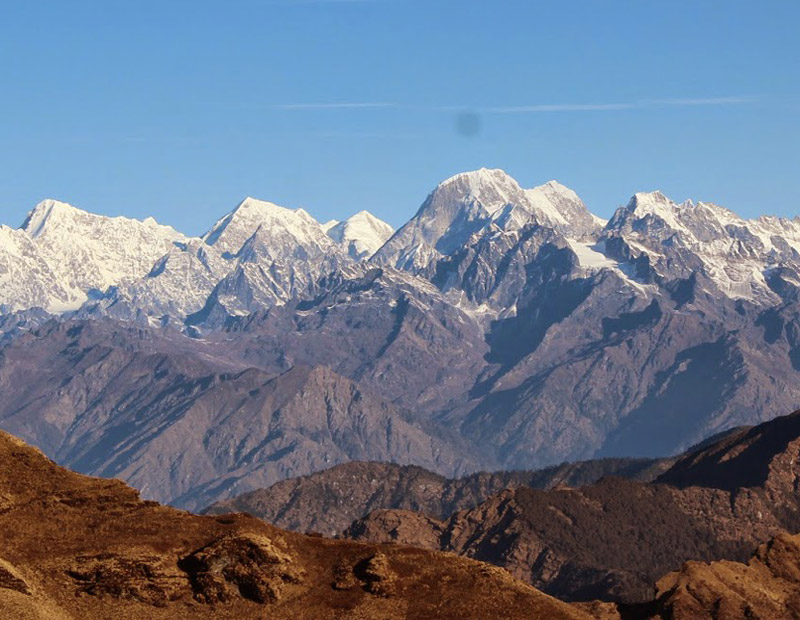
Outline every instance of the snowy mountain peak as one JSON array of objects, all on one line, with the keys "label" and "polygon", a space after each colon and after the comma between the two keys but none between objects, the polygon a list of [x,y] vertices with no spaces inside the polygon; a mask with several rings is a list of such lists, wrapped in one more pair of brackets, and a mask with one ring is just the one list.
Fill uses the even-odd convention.
[{"label": "snowy mountain peak", "polygon": [[649,210],[656,210],[662,208],[671,208],[678,204],[668,198],[664,193],[658,190],[647,192],[637,192],[631,198],[627,206],[629,210],[643,213]]},{"label": "snowy mountain peak", "polygon": [[369,258],[392,236],[394,230],[390,225],[363,209],[343,222],[338,222],[326,230],[329,237],[338,243],[353,259],[358,260]]},{"label": "snowy mountain peak", "polygon": [[39,237],[44,231],[48,224],[63,220],[65,218],[75,217],[79,215],[91,215],[64,202],[53,199],[45,199],[36,205],[30,212],[21,227],[24,230],[33,238]]},{"label": "snowy mountain peak", "polygon": [[263,221],[268,221],[272,218],[277,217],[289,217],[294,214],[302,218],[316,221],[303,208],[292,209],[284,207],[272,202],[250,197],[246,197],[228,214],[223,219],[230,217],[233,219],[259,219]]},{"label": "snowy mountain peak", "polygon": [[654,218],[652,226],[666,226],[669,231],[679,231],[684,235],[695,236],[699,239],[709,234],[712,229],[724,235],[725,226],[732,224],[743,224],[744,220],[730,211],[716,205],[688,200],[681,203],[676,203],[660,191],[642,192],[634,194],[626,205],[617,210],[608,225],[609,229],[620,229],[631,226],[634,222]]},{"label": "snowy mountain peak", "polygon": [[637,192],[632,196],[631,200],[635,203],[639,202],[646,203],[650,202],[667,203],[673,202],[659,189],[646,192]]},{"label": "snowy mountain peak", "polygon": [[578,200],[578,195],[572,189],[553,179],[538,187],[548,193],[564,195]]},{"label": "snowy mountain peak", "polygon": [[699,273],[720,293],[727,297],[766,303],[774,303],[778,296],[765,279],[771,265],[796,265],[800,247],[800,226],[789,220],[763,218],[748,220],[719,205],[688,200],[678,204],[659,191],[636,193],[624,207],[619,208],[607,225],[603,234],[619,238],[628,246],[630,255],[647,254],[649,264],[659,276],[685,279]]},{"label": "snowy mountain peak", "polygon": [[501,169],[492,169],[482,168],[477,170],[460,173],[449,178],[439,184],[431,195],[444,194],[449,196],[455,193],[462,195],[465,200],[474,199],[481,203],[484,209],[491,214],[496,212],[506,205],[519,200],[522,190],[517,181]]},{"label": "snowy mountain peak", "polygon": [[[620,230],[627,229],[635,224],[639,229],[648,216],[656,217],[674,232],[678,232],[686,239],[692,238],[700,242],[730,236],[730,226],[734,229],[765,230],[782,233],[794,228],[791,221],[779,218],[760,218],[756,220],[747,220],[722,206],[707,202],[687,200],[681,203],[676,203],[660,191],[636,193],[625,206],[618,209],[609,223],[608,229]],[[763,231],[755,236],[767,234]]]},{"label": "snowy mountain peak", "polygon": [[298,243],[302,244],[317,241],[324,232],[322,225],[303,209],[291,209],[269,202],[247,197],[237,207],[215,223],[202,239],[209,245],[213,245],[221,252],[233,255],[239,252],[247,241],[262,227],[268,230],[283,230],[295,238]]},{"label": "snowy mountain peak", "polygon": [[678,205],[659,190],[648,192],[637,192],[630,200],[628,204],[628,209],[640,216],[650,213],[657,215],[673,211]]},{"label": "snowy mountain peak", "polygon": [[55,312],[66,310],[70,307],[70,294],[63,286],[51,267],[44,259],[30,236],[23,230],[0,225],[0,309],[13,311],[39,307]]},{"label": "snowy mountain peak", "polygon": [[258,199],[248,196],[238,204],[232,213],[241,217],[245,217],[251,215],[258,215],[265,216],[274,213],[280,213],[292,211],[291,209],[278,205],[272,202]]},{"label": "snowy mountain peak", "polygon": [[502,169],[492,169],[483,167],[475,170],[460,172],[442,181],[439,185],[442,186],[458,182],[466,182],[473,186],[478,186],[482,184],[505,183],[517,184],[516,180]]},{"label": "snowy mountain peak", "polygon": [[227,313],[245,313],[266,304],[284,303],[332,270],[364,260],[434,278],[439,266],[475,252],[507,251],[522,240],[526,252],[542,240],[574,248],[583,273],[619,264],[620,274],[643,255],[635,269],[651,269],[646,277],[655,280],[685,280],[696,273],[725,295],[769,302],[775,295],[763,274],[800,265],[800,221],[766,217],[748,221],[720,206],[705,202],[676,203],[659,191],[636,193],[606,224],[591,214],[575,192],[554,179],[527,190],[502,170],[483,168],[452,176],[435,187],[413,218],[395,233],[390,225],[363,209],[343,221],[320,223],[307,212],[247,196],[201,238],[190,239],[150,217],[143,220],[96,215],[51,198],[34,207],[20,229],[0,228],[0,306],[23,309],[39,305],[54,312],[77,308],[89,299],[122,300],[114,312],[130,317],[144,307],[156,317],[176,315],[179,320],[206,307],[223,307]]},{"label": "snowy mountain peak", "polygon": [[36,205],[29,213],[21,227],[32,239],[40,239],[44,237],[57,237],[62,238],[67,235],[74,235],[78,237],[95,237],[110,229],[148,229],[152,234],[177,240],[184,236],[171,227],[159,224],[152,216],[142,221],[121,216],[114,217],[92,213],[54,199],[45,199]]},{"label": "snowy mountain peak", "polygon": [[111,217],[93,214],[57,200],[46,199],[34,207],[17,233],[14,244],[7,244],[7,255],[14,246],[21,270],[28,273],[26,291],[5,288],[0,304],[22,304],[24,299],[36,299],[36,304],[52,311],[75,309],[85,301],[90,291],[104,291],[126,279],[143,277],[151,270],[155,261],[173,248],[175,243],[186,241],[185,237],[170,227],[158,225],[151,217],[144,222],[124,217]]},{"label": "snowy mountain peak", "polygon": [[366,210],[361,210],[356,213],[349,218],[348,217],[348,221],[367,220],[377,222],[381,221],[376,217]]},{"label": "snowy mountain peak", "polygon": [[600,234],[601,222],[591,214],[575,192],[555,181],[530,189],[524,189],[502,169],[482,169],[456,175],[439,184],[427,198],[415,216],[376,253],[373,261],[413,271],[426,268],[441,256],[451,254],[469,242],[475,234],[500,231],[511,232],[529,224],[537,224],[551,228],[569,237],[580,238]]}]

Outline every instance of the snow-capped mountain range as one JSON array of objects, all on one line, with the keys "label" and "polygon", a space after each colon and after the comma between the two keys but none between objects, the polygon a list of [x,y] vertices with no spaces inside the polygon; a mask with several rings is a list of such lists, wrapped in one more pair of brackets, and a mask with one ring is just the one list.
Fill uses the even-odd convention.
[{"label": "snow-capped mountain range", "polygon": [[[122,217],[109,217],[88,213],[65,203],[49,199],[37,204],[19,229],[0,227],[0,257],[4,275],[0,306],[13,312],[38,306],[52,313],[75,311],[88,302],[90,307],[100,307],[119,314],[123,305],[129,317],[138,313],[181,320],[202,309],[215,289],[219,288],[217,298],[224,298],[232,315],[242,314],[255,307],[282,303],[305,288],[314,278],[347,263],[367,258],[391,236],[393,228],[365,211],[327,228],[302,209],[290,209],[249,197],[212,226],[201,238],[190,238],[149,218],[143,221]],[[244,297],[240,287],[248,287],[253,299],[239,300],[224,291],[232,288]]]},{"label": "snow-capped mountain range", "polygon": [[674,202],[659,192],[637,193],[606,222],[593,214],[573,191],[554,181],[526,190],[503,171],[483,169],[454,176],[436,186],[413,217],[397,231],[364,211],[342,222],[321,223],[306,213],[248,197],[199,237],[189,237],[155,222],[92,215],[54,200],[36,206],[20,229],[0,228],[0,426],[36,444],[59,461],[84,473],[124,477],[153,497],[191,507],[350,459],[377,458],[422,464],[448,475],[479,469],[525,469],[577,459],[611,456],[665,456],[730,427],[758,422],[797,409],[800,394],[800,220],[769,217],[746,219],[710,202]]},{"label": "snow-capped mountain range", "polygon": [[[456,175],[437,186],[412,219],[397,231],[365,210],[344,221],[319,222],[303,209],[290,209],[249,197],[217,222],[200,238],[192,238],[156,221],[94,215],[53,199],[38,203],[18,230],[0,226],[0,264],[2,276],[0,304],[7,312],[40,307],[54,314],[83,309],[103,312],[122,318],[148,317],[152,321],[181,322],[200,312],[240,316],[285,302],[310,290],[317,279],[346,265],[366,261],[435,280],[437,267],[482,240],[495,246],[517,242],[520,231],[533,226],[547,230],[575,255],[574,278],[587,272],[608,270],[638,295],[654,294],[653,280],[700,277],[719,295],[771,305],[781,299],[768,281],[780,277],[790,288],[800,282],[795,276],[800,248],[800,221],[766,216],[750,221],[712,203],[673,202],[659,192],[638,193],[607,222],[592,214],[573,191],[554,181],[526,190],[502,170],[480,170]],[[505,311],[504,300],[491,304],[497,312]],[[441,288],[452,289],[452,280]]]}]

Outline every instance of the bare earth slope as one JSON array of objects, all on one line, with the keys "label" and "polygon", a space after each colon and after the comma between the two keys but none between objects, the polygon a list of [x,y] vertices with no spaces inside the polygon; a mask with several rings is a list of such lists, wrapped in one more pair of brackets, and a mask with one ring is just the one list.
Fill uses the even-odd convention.
[{"label": "bare earth slope", "polygon": [[573,608],[513,579],[504,571],[466,558],[405,547],[330,540],[285,532],[246,515],[197,516],[140,499],[135,491],[118,481],[85,477],[61,468],[16,438],[0,433],[0,617],[41,620],[215,618],[383,619],[470,618],[544,619],[600,617],[610,619],[774,619],[799,616],[800,610],[800,537],[781,533],[758,549],[748,564],[725,561],[708,564],[693,561],[659,580],[656,600],[618,607],[593,603]]},{"label": "bare earth slope", "polygon": [[432,618],[583,618],[587,615],[511,578],[505,571],[455,556],[390,545],[369,545],[346,541],[333,541],[285,532],[245,515],[201,517],[139,499],[136,492],[119,481],[84,477],[57,466],[38,451],[0,431],[0,609],[0,617],[49,619],[142,618]]}]

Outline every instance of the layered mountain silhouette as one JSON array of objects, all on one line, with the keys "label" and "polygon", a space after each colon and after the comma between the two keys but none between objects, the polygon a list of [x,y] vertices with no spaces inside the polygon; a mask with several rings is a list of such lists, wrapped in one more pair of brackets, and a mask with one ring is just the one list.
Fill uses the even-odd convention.
[{"label": "layered mountain silhouette", "polygon": [[420,467],[374,462],[350,462],[306,476],[285,480],[268,487],[215,503],[202,512],[209,514],[223,514],[231,512],[246,512],[280,527],[300,532],[316,532],[329,536],[338,536],[355,521],[377,510],[398,509],[416,512],[442,520],[459,510],[473,508],[493,495],[508,488],[525,487],[547,489],[559,486],[584,486],[610,475],[645,481],[653,480],[670,466],[672,459],[605,459],[603,460],[568,463],[537,471],[483,472],[456,479],[449,479]]},{"label": "layered mountain silhouette", "polygon": [[[666,573],[680,569],[685,561],[747,561],[759,545],[784,532],[800,533],[800,473],[795,464],[800,454],[800,412],[753,427],[737,429],[699,446],[676,459],[649,461],[601,461],[569,464],[539,472],[511,472],[477,475],[450,481],[420,469],[372,463],[348,463],[314,475],[291,480],[210,507],[210,514],[243,511],[292,529],[318,529],[327,533],[355,513],[363,512],[344,532],[345,537],[376,542],[392,542],[454,552],[501,566],[519,578],[557,597],[575,601],[606,600],[632,604],[650,601],[655,582]],[[665,585],[659,597],[667,601]]]},{"label": "layered mountain silhouette", "polygon": [[74,323],[52,322],[11,342],[0,357],[0,386],[5,396],[3,426],[23,436],[35,436],[43,450],[71,468],[105,477],[122,477],[141,490],[147,497],[198,509],[222,497],[345,461],[368,459],[422,464],[427,467],[456,473],[476,467],[467,450],[455,450],[454,443],[438,436],[408,412],[327,368],[296,365],[279,375],[222,357],[219,347],[173,334],[168,336],[104,321]]},{"label": "layered mountain silhouette", "polygon": [[671,456],[718,432],[764,421],[800,403],[800,313],[800,222],[771,217],[746,220],[713,203],[674,202],[659,192],[637,193],[607,221],[594,216],[574,192],[554,181],[527,190],[502,171],[482,169],[457,175],[436,186],[413,217],[396,232],[367,213],[322,225],[307,212],[248,197],[199,237],[189,237],[155,222],[97,216],[51,199],[36,206],[20,229],[0,228],[0,425],[84,474],[121,476],[153,499],[192,509],[354,459],[375,459],[424,467],[447,477],[494,470],[532,470],[578,459]]},{"label": "layered mountain silhouette", "polygon": [[[83,477],[60,467],[13,436],[0,432],[0,456],[5,466],[0,471],[0,613],[3,617],[66,620],[116,617],[129,618],[378,618],[550,618],[626,620],[652,618],[696,619],[783,618],[797,615],[800,586],[800,537],[780,532],[756,548],[746,563],[733,561],[689,562],[658,580],[654,596],[637,603],[614,604],[591,601],[570,606],[513,578],[506,571],[472,559],[395,544],[369,544],[304,535],[282,530],[247,515],[198,516],[139,499],[138,493],[120,481]],[[782,462],[781,455],[773,452],[772,462]]]}]

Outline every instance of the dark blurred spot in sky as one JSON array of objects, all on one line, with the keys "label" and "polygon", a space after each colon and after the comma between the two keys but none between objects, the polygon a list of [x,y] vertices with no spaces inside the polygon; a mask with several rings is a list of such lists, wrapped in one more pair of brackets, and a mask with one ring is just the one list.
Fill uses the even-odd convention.
[{"label": "dark blurred spot in sky", "polygon": [[462,112],[457,115],[455,123],[456,131],[459,135],[470,138],[476,136],[481,132],[482,126],[482,120],[480,116],[473,112]]}]

